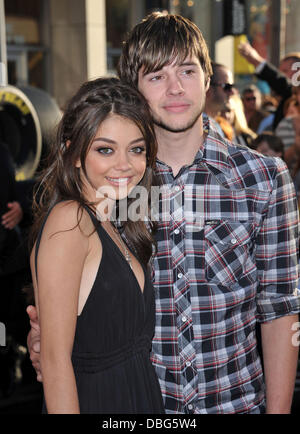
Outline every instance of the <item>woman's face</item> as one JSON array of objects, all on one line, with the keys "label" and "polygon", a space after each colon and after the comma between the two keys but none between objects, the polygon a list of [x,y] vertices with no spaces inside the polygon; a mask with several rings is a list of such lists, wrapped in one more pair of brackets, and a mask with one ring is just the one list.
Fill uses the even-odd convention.
[{"label": "woman's face", "polygon": [[119,200],[125,198],[136,185],[140,182],[144,175],[146,167],[146,144],[143,136],[140,130],[133,121],[119,115],[111,114],[101,123],[86,156],[85,165],[88,181],[86,178],[81,167],[80,161],[75,165],[80,168],[81,174],[81,178],[84,184],[84,193],[87,199],[94,202],[100,202],[102,196],[100,191],[105,192],[108,198],[114,200]]}]

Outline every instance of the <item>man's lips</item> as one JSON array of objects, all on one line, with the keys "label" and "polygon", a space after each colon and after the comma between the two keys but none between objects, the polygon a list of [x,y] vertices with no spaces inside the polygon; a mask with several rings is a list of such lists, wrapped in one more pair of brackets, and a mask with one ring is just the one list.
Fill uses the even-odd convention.
[{"label": "man's lips", "polygon": [[190,104],[186,103],[173,103],[171,104],[167,104],[163,106],[164,110],[168,111],[169,112],[176,113],[180,113],[186,111],[190,106]]}]

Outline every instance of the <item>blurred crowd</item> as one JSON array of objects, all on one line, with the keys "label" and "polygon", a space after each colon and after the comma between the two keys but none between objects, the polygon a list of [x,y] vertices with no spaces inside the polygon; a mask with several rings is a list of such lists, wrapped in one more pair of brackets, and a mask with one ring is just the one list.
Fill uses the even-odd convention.
[{"label": "blurred crowd", "polygon": [[[32,187],[33,181],[16,182],[15,177],[14,163],[9,146],[2,138],[7,136],[2,130],[8,125],[0,121],[0,321],[5,327],[5,345],[0,347],[0,399],[11,396],[18,383],[30,383],[34,377],[34,373],[26,350],[26,339],[29,328],[29,324],[26,312],[26,295],[23,287],[31,283],[27,237],[32,220],[31,215]],[[6,114],[0,112],[0,118]],[[1,336],[1,345],[3,341],[3,336]]]},{"label": "blurred crowd", "polygon": [[[294,183],[299,203],[300,201],[300,84],[297,80],[300,68],[300,51],[287,54],[280,62],[279,68],[277,68],[261,56],[249,43],[245,42],[238,47],[240,54],[251,64],[255,67],[255,72],[246,86],[239,91],[234,83],[232,73],[225,65],[213,63],[213,74],[210,87],[207,94],[207,100],[205,110],[212,120],[216,122],[221,134],[228,139],[242,146],[247,146],[267,156],[278,157],[283,159],[287,165]],[[264,80],[269,86],[270,94],[262,94],[258,86],[259,80]]]}]

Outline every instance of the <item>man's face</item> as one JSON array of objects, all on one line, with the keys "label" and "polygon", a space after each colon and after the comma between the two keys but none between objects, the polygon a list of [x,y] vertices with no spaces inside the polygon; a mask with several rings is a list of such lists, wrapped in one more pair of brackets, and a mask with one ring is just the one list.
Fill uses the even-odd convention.
[{"label": "man's face", "polygon": [[243,96],[242,100],[246,111],[252,111],[256,109],[257,107],[257,97],[255,93],[256,92],[246,92]]},{"label": "man's face", "polygon": [[138,79],[138,88],[148,101],[156,127],[172,132],[183,132],[193,127],[200,117],[204,109],[207,86],[205,84],[204,74],[198,59],[195,57],[187,58],[180,64],[176,64],[176,60],[172,63],[163,67],[161,70],[143,75],[143,67],[140,69]]},{"label": "man's face", "polygon": [[233,76],[230,70],[226,68],[220,67],[217,71],[213,80],[214,84],[210,86],[211,98],[211,102],[214,106],[215,110],[220,112],[230,110],[230,100],[234,92],[233,88],[225,88],[221,87],[226,84],[233,84]]}]

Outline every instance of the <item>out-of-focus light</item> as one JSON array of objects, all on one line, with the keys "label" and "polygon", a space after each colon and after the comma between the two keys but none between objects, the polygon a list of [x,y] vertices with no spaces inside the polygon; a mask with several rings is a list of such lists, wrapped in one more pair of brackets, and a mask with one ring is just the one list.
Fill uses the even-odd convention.
[{"label": "out-of-focus light", "polygon": [[180,1],[178,0],[173,0],[173,6],[179,6]]},{"label": "out-of-focus light", "polygon": [[194,1],[190,0],[187,1],[187,6],[190,7],[194,6]]}]

